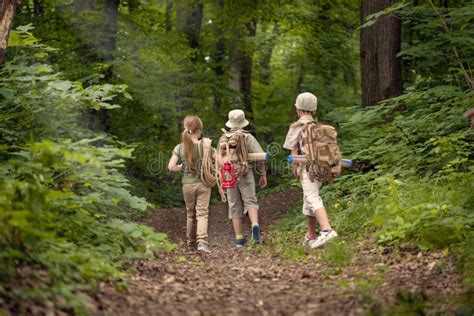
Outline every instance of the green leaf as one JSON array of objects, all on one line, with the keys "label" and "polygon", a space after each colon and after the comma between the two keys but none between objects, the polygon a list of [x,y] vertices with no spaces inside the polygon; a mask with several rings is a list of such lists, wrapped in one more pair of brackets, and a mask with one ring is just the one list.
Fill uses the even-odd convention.
[{"label": "green leaf", "polygon": [[0,95],[2,95],[5,99],[10,98],[14,96],[15,95],[15,91],[10,89],[2,88],[0,88]]}]

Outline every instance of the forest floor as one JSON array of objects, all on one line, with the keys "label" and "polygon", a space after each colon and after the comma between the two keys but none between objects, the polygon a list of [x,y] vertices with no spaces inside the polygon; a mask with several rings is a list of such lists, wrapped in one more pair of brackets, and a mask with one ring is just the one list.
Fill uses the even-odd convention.
[{"label": "forest floor", "polygon": [[[211,253],[201,255],[185,246],[185,209],[156,209],[144,222],[167,234],[179,246],[156,261],[140,261],[132,264],[136,272],[126,280],[127,287],[120,292],[111,284],[101,284],[99,293],[93,293],[93,314],[112,315],[166,315],[170,314],[207,315],[241,315],[245,314],[278,315],[300,315],[315,314],[338,315],[394,314],[421,313],[451,313],[459,303],[454,298],[464,291],[452,261],[441,253],[380,251],[379,247],[367,241],[358,242],[354,247],[354,255],[350,264],[339,268],[332,267],[313,252],[298,260],[284,258],[270,247],[273,231],[281,218],[291,210],[302,197],[300,189],[292,188],[260,198],[262,235],[268,242],[258,249],[236,248],[232,241],[232,226],[227,217],[226,204],[210,206],[209,235]],[[343,238],[344,232],[338,234]]]}]

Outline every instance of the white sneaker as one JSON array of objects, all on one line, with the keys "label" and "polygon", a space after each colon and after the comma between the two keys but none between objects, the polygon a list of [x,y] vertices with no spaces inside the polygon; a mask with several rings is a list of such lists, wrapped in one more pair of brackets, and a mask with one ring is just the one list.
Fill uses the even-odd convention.
[{"label": "white sneaker", "polygon": [[303,246],[311,247],[311,246],[315,241],[316,243],[316,237],[312,236],[310,237],[306,234],[305,234],[303,242]]},{"label": "white sneaker", "polygon": [[210,251],[206,243],[202,242],[198,242],[197,247],[197,251],[200,252],[209,253]]},{"label": "white sneaker", "polygon": [[336,232],[333,230],[330,231],[320,232],[320,234],[313,243],[310,244],[311,249],[314,249],[322,247],[325,243],[334,238],[338,236]]}]

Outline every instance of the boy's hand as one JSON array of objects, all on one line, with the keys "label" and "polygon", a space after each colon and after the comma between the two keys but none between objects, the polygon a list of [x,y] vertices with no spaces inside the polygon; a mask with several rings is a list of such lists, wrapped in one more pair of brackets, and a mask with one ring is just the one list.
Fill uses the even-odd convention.
[{"label": "boy's hand", "polygon": [[261,189],[262,187],[262,189],[266,187],[267,185],[267,180],[266,175],[261,175],[259,179],[259,185]]}]

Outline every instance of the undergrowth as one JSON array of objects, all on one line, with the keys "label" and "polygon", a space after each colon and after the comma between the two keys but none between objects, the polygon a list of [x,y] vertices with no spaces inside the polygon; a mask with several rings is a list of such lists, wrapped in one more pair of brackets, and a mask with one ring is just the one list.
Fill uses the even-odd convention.
[{"label": "undergrowth", "polygon": [[125,85],[97,84],[64,80],[47,61],[48,54],[52,49],[41,44],[31,33],[32,26],[24,26],[11,33],[10,47],[15,47],[16,53],[0,71],[0,111],[2,115],[0,129],[0,302],[7,302],[7,309],[20,314],[36,313],[31,309],[40,306],[78,313],[87,313],[87,298],[82,291],[94,289],[101,280],[119,280],[123,277],[122,266],[126,261],[138,258],[152,258],[173,247],[166,239],[166,235],[132,221],[146,212],[149,203],[145,199],[130,194],[128,180],[122,173],[126,160],[132,158],[133,148],[116,140],[104,133],[94,132],[88,128],[88,118],[101,109],[111,110],[119,106],[113,102],[121,97],[129,98]]}]

